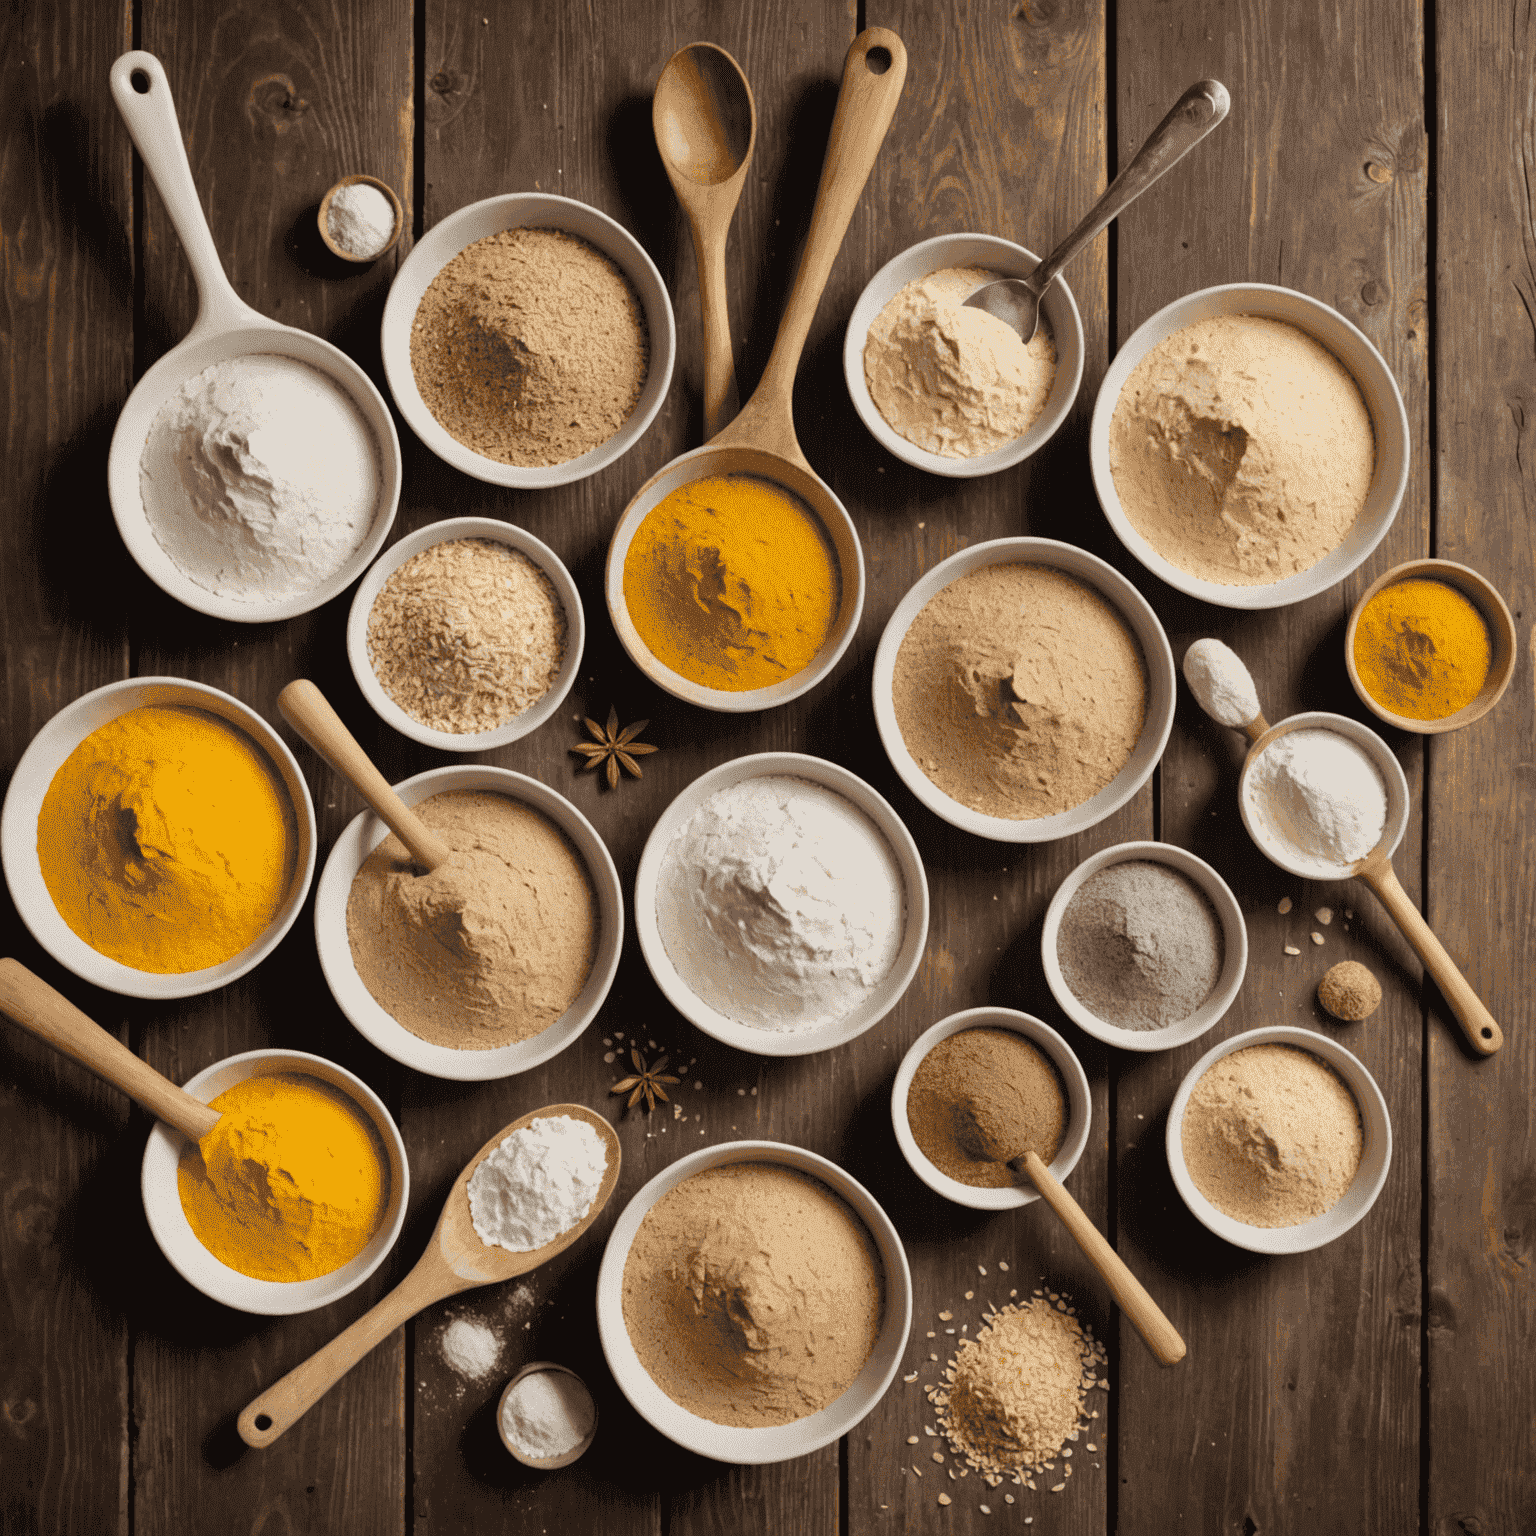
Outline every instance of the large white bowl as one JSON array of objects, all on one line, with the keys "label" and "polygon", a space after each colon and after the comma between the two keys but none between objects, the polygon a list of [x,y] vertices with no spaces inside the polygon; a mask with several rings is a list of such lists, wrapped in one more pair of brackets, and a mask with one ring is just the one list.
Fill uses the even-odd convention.
[{"label": "large white bowl", "polygon": [[867,284],[850,316],[844,343],[844,375],[855,410],[878,443],[899,459],[918,468],[943,476],[965,478],[996,473],[1028,458],[1052,438],[1069,414],[1082,381],[1084,342],[1080,313],[1064,280],[1059,277],[1047,288],[1040,309],[1054,340],[1057,352],[1056,373],[1041,416],[1018,438],[990,452],[970,458],[939,455],[919,447],[892,429],[869,394],[863,358],[869,327],[893,297],[909,283],[949,267],[977,267],[995,272],[1001,277],[1028,277],[1042,259],[1018,244],[991,235],[960,233],[934,237],[902,252],[884,265]]},{"label": "large white bowl", "polygon": [[180,1133],[159,1122],[151,1130],[142,1161],[141,1194],[150,1230],[169,1263],[193,1286],[220,1303],[253,1314],[282,1315],[311,1311],[346,1296],[370,1276],[392,1248],[402,1228],[410,1188],[405,1142],[381,1100],[360,1078],[323,1058],[302,1052],[268,1048],[241,1053],[208,1066],[185,1084],[186,1092],[206,1103],[248,1077],[288,1072],[307,1074],[339,1089],[357,1105],[376,1130],[386,1156],[390,1182],[388,1202],[378,1228],[357,1256],[328,1274],[304,1281],[270,1281],[248,1276],[224,1264],[195,1236],[180,1199],[176,1169],[187,1141]]},{"label": "large white bowl", "polygon": [[[380,718],[399,732],[426,745],[450,752],[482,751],[504,746],[532,732],[551,718],[567,696],[579,670],[585,642],[584,610],[578,589],[563,562],[547,545],[519,527],[489,517],[465,517],[434,523],[401,540],[376,563],[358,587],[350,609],[347,630],[347,651],[353,674],[364,697]],[[367,635],[369,616],[385,583],[403,563],[437,544],[465,539],[495,540],[521,552],[549,578],[564,609],[567,625],[565,658],[548,693],[526,709],[492,730],[461,734],[431,729],[408,715],[382,687],[369,659]]]},{"label": "large white bowl", "polygon": [[[883,632],[874,660],[872,692],[876,723],[885,750],[902,781],[925,806],[956,827],[997,841],[1019,843],[1048,841],[1082,832],[1102,821],[1135,795],[1150,777],[1167,743],[1176,706],[1176,675],[1170,645],[1156,613],[1134,586],[1104,561],[1072,545],[1044,538],[1018,537],[985,542],[954,554],[921,576],[896,607]],[[1146,716],[1141,736],[1122,771],[1098,793],[1070,810],[1045,817],[1016,819],[987,815],[967,807],[943,792],[919,767],[906,746],[894,710],[892,687],[897,653],[915,617],[937,593],[957,579],[985,566],[1014,563],[1038,564],[1058,569],[1095,590],[1116,610],[1138,640],[1147,671]]]},{"label": "large white bowl", "polygon": [[[1331,1242],[1361,1220],[1374,1203],[1384,1185],[1390,1164],[1392,1145],[1391,1125],[1385,1101],[1372,1076],[1354,1055],[1325,1035],[1292,1026],[1271,1026],[1242,1033],[1216,1045],[1197,1061],[1178,1087],[1169,1112],[1166,1135],[1166,1152],[1175,1187],[1192,1213],[1208,1229],[1231,1244],[1257,1253],[1284,1254],[1308,1251]],[[1261,1044],[1287,1045],[1307,1050],[1338,1072],[1358,1104],[1364,1137],[1361,1161],[1350,1188],[1329,1211],[1307,1222],[1291,1227],[1265,1228],[1239,1222],[1219,1211],[1197,1188],[1185,1163],[1182,1145],[1182,1121],[1194,1084],[1219,1060],[1234,1051]]]},{"label": "large white bowl", "polygon": [[[808,1454],[852,1431],[881,1399],[897,1373],[910,1329],[912,1305],[911,1273],[899,1234],[875,1198],[836,1163],[799,1147],[771,1141],[738,1141],[690,1153],[656,1175],[625,1205],[606,1244],[597,1282],[597,1323],[605,1358],[617,1384],[635,1410],[653,1427],[680,1446],[719,1461],[742,1464],[770,1464]],[[882,1324],[871,1353],[858,1377],[835,1401],[812,1415],[781,1426],[754,1428],[721,1425],[691,1413],[664,1393],[639,1361],[622,1316],[623,1271],[640,1224],[659,1199],[693,1175],[710,1168],[744,1162],[775,1162],[817,1178],[847,1203],[870,1231],[884,1268],[885,1296]]]},{"label": "large white bowl", "polygon": [[[447,463],[485,482],[524,489],[550,488],[584,478],[616,461],[636,443],[653,421],[669,389],[677,347],[671,302],[658,270],[637,240],[622,226],[598,210],[573,199],[542,193],[513,193],[477,201],[442,220],[416,244],[392,282],[382,319],[381,346],[386,378],[398,409],[421,441]],[[422,298],[443,267],[471,243],[506,230],[526,227],[557,229],[581,238],[615,262],[633,286],[645,315],[649,336],[649,367],[641,394],[625,424],[601,445],[561,464],[543,467],[506,464],[477,453],[454,438],[433,416],[417,388],[410,356],[411,327]]]},{"label": "large white bowl", "polygon": [[1063,1183],[1075,1167],[1087,1145],[1091,1119],[1091,1098],[1086,1074],[1074,1052],[1061,1035],[1034,1016],[1007,1008],[984,1006],[953,1014],[932,1026],[916,1039],[901,1061],[892,1087],[891,1112],[897,1142],[913,1172],[933,1191],[958,1204],[980,1210],[1011,1209],[1031,1204],[1041,1197],[1025,1176],[1018,1184],[1000,1187],[977,1187],[960,1182],[943,1173],[920,1148],[912,1132],[908,1112],[909,1088],[919,1064],[942,1040],[971,1029],[988,1028],[1010,1030],[1030,1040],[1050,1058],[1059,1071],[1067,1096],[1067,1125],[1063,1141],[1048,1169]]},{"label": "large white bowl", "polygon": [[449,791],[485,791],[509,796],[542,813],[561,829],[584,861],[598,907],[598,935],[592,969],[580,994],[561,1018],[529,1039],[485,1050],[460,1050],[427,1042],[404,1027],[378,1003],[357,974],[347,933],[346,906],[354,878],[369,855],[390,832],[372,811],[361,812],[345,828],[327,860],[317,887],[315,914],[316,941],[321,967],[336,1002],[359,1033],[394,1060],[434,1077],[465,1081],[493,1080],[526,1071],[558,1053],[580,1036],[601,1008],[614,979],[622,947],[624,925],[622,888],[612,858],[596,830],[572,803],[534,778],[495,766],[470,764],[429,770],[393,786],[408,806]]},{"label": "large white bowl", "polygon": [[[897,1004],[915,975],[925,948],[929,914],[929,894],[921,856],[908,830],[886,800],[849,770],[823,759],[799,753],[761,753],[733,760],[702,775],[678,795],[656,823],[645,845],[635,880],[635,921],[642,954],[658,986],[676,1010],[707,1034],[741,1050],[769,1056],[804,1056],[843,1044],[871,1028]],[[711,795],[741,782],[768,776],[792,776],[830,788],[865,812],[883,834],[901,870],[905,886],[906,919],[902,943],[889,972],[858,1009],[831,1023],[794,1030],[761,1029],[724,1015],[700,999],[672,964],[661,938],[656,917],[657,883],[672,841]]]},{"label": "large white bowl", "polygon": [[[219,989],[248,972],[276,948],[290,928],[306,898],[315,867],[317,835],[314,808],[304,776],[285,742],[260,715],[227,693],[203,684],[171,676],[120,680],[84,695],[55,715],[29,744],[16,768],[0,816],[0,856],[12,900],[31,934],[58,962],[89,983],[123,995],[159,999],[181,998]],[[37,851],[37,822],[46,793],[63,762],[87,736],[129,710],[151,706],[192,707],[232,723],[262,750],[282,783],[294,813],[296,845],[295,867],[288,893],[265,932],[244,951],[217,965],[189,972],[162,974],[135,969],[99,953],[69,927],[57,910],[44,882]]]},{"label": "large white bowl", "polygon": [[[1188,1043],[1207,1032],[1228,1010],[1242,987],[1248,953],[1246,923],[1234,893],[1213,867],[1181,847],[1157,841],[1139,841],[1112,846],[1082,862],[1061,884],[1046,911],[1042,936],[1042,959],[1047,983],[1060,1008],[1084,1031],[1112,1046],[1139,1052],[1157,1052]],[[1159,862],[1187,876],[1207,895],[1223,927],[1225,963],[1210,997],[1187,1018],[1163,1028],[1135,1030],[1113,1025],[1095,1015],[1072,993],[1061,970],[1058,953],[1060,923],[1067,907],[1087,879],[1110,865],[1136,860]]]},{"label": "large white bowl", "polygon": [[[1410,451],[1409,427],[1400,391],[1388,365],[1364,333],[1330,306],[1294,290],[1266,284],[1238,283],[1200,290],[1162,308],[1133,333],[1109,368],[1099,390],[1090,427],[1090,464],[1095,490],[1109,524],[1126,548],[1151,572],[1173,588],[1216,605],[1240,609],[1263,609],[1288,605],[1329,590],[1367,559],[1392,525],[1406,488]],[[1286,322],[1311,335],[1336,356],[1356,381],[1373,422],[1376,439],[1376,470],[1362,510],[1341,544],[1305,571],[1265,585],[1239,586],[1205,580],[1169,562],[1132,526],[1121,506],[1109,465],[1109,430],[1113,411],[1129,375],[1153,347],[1176,332],[1201,320],[1236,314],[1254,314]]]}]

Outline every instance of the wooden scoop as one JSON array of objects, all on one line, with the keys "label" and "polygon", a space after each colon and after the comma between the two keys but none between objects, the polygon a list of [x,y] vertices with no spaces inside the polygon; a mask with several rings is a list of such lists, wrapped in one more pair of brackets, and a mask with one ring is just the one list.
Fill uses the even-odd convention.
[{"label": "wooden scoop", "polygon": [[223,1115],[162,1076],[52,987],[11,957],[0,959],[0,1010],[34,1036],[126,1094],[157,1118],[195,1142],[204,1139],[219,1123]]},{"label": "wooden scoop", "polygon": [[[617,1184],[622,1151],[612,1127],[598,1113],[578,1104],[555,1104],[533,1110],[500,1129],[471,1157],[453,1184],[427,1250],[403,1282],[331,1342],[250,1403],[236,1421],[241,1438],[254,1449],[267,1447],[287,1430],[376,1345],[427,1306],[461,1292],[523,1276],[573,1244],[601,1213]],[[540,1248],[518,1254],[483,1242],[474,1228],[466,1188],[475,1169],[505,1138],[537,1117],[563,1117],[583,1119],[603,1137],[609,1166],[587,1215],[574,1227]]]},{"label": "wooden scoop", "polygon": [[738,399],[727,299],[725,252],[729,227],[741,194],[755,144],[756,118],[754,97],[740,66],[728,52],[711,43],[693,43],[677,51],[662,70],[653,95],[653,130],[662,162],[690,226],[698,273],[704,335],[704,436],[707,442],[737,413]]},{"label": "wooden scoop", "polygon": [[306,742],[359,793],[370,808],[379,816],[406,847],[413,860],[431,873],[452,858],[450,847],[434,835],[387,782],[313,682],[298,678],[283,689],[277,700],[281,713]]}]

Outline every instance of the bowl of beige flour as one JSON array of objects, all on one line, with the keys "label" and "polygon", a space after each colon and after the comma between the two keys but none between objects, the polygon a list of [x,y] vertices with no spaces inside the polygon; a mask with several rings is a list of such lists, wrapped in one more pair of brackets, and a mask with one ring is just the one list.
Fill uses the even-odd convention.
[{"label": "bowl of beige flour", "polygon": [[1255,609],[1286,606],[1331,588],[1365,562],[1392,525],[1407,484],[1410,434],[1400,391],[1384,359],[1364,333],[1328,305],[1292,289],[1244,282],[1201,290],[1159,310],[1132,335],[1108,370],[1097,398],[1090,431],[1090,462],[1096,493],[1115,534],[1146,568],[1175,589],[1220,606]]}]

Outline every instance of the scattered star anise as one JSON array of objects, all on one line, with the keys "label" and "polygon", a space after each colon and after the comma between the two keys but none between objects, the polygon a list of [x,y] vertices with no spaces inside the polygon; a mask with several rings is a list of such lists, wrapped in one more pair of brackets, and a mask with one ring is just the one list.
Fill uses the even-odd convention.
[{"label": "scattered star anise", "polygon": [[569,749],[572,754],[587,757],[583,769],[594,769],[604,765],[608,789],[616,789],[620,781],[620,766],[636,779],[642,777],[642,771],[635,758],[658,751],[655,746],[640,742],[635,739],[649,724],[649,720],[640,720],[620,730],[616,708],[611,707],[605,727],[600,727],[591,717],[584,717],[583,723],[593,738],[591,742],[581,742]]},{"label": "scattered star anise", "polygon": [[653,1110],[657,1099],[670,1103],[662,1084],[678,1084],[679,1077],[664,1072],[669,1057],[664,1054],[648,1068],[638,1048],[631,1048],[631,1055],[636,1074],[627,1076],[614,1085],[610,1091],[616,1094],[631,1092],[625,1108],[634,1107],[643,1096],[646,1101],[648,1113]]}]

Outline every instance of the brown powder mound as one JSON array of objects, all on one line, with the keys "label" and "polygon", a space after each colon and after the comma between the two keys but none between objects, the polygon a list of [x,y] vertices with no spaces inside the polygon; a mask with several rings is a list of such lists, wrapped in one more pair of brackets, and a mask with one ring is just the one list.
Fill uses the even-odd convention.
[{"label": "brown powder mound", "polygon": [[625,1265],[622,1306],[626,1328],[642,1364],[661,1390],[686,1410],[714,1422],[743,1428],[791,1423],[827,1406],[843,1393],[864,1367],[880,1330],[884,1300],[884,1268],[869,1231],[846,1203],[818,1180],[776,1163],[740,1163],[704,1170],[665,1195],[643,1219]]}]

